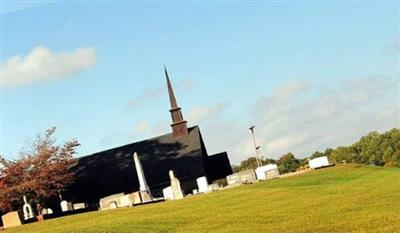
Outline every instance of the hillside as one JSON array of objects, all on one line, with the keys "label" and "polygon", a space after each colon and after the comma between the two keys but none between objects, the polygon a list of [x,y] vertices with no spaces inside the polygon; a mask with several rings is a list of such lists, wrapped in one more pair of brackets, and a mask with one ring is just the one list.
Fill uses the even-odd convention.
[{"label": "hillside", "polygon": [[178,201],[167,202],[131,208],[126,208],[107,211],[95,212],[55,219],[6,230],[3,233],[22,232],[153,232],[395,232],[400,230],[400,168],[387,168],[348,164],[309,172],[298,176],[262,182],[209,194],[195,196]]}]

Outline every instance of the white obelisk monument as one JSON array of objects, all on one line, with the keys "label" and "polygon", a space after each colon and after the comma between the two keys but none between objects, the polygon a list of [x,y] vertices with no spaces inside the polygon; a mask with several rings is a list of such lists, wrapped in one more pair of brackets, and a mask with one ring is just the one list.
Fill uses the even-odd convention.
[{"label": "white obelisk monument", "polygon": [[146,181],[142,165],[136,152],[135,152],[133,156],[134,161],[137,174],[139,182],[139,192],[141,199],[142,202],[147,202],[152,201],[151,193]]}]

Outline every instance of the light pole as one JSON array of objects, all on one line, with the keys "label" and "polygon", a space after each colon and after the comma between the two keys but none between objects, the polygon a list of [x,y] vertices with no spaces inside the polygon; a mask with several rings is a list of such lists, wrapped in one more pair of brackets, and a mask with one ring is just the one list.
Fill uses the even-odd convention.
[{"label": "light pole", "polygon": [[260,167],[262,165],[259,157],[259,152],[260,146],[257,146],[255,139],[254,130],[255,126],[254,125],[250,127],[249,128],[250,132],[251,130],[254,146],[256,154],[256,156],[257,166]]}]

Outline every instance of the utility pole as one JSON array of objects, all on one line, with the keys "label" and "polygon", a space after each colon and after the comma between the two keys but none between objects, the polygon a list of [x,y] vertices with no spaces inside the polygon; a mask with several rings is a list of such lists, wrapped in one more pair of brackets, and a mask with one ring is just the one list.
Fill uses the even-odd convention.
[{"label": "utility pole", "polygon": [[249,128],[250,132],[251,130],[254,146],[256,154],[256,158],[257,164],[258,167],[262,166],[261,160],[259,156],[259,152],[260,146],[257,146],[255,139],[254,130],[255,126],[254,125],[250,127]]}]

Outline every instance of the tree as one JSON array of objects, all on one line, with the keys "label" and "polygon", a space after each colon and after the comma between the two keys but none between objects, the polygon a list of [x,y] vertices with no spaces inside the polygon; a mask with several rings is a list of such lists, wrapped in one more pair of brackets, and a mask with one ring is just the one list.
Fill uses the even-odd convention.
[{"label": "tree", "polygon": [[350,146],[344,147],[343,146],[339,147],[334,150],[326,150],[325,153],[333,162],[340,162],[344,161],[348,162],[368,164],[373,164],[378,166],[395,167],[400,167],[400,130],[396,128],[392,129],[392,130],[384,132],[384,133],[372,132],[360,138],[360,140]]},{"label": "tree", "polygon": [[327,148],[324,153],[325,156],[330,157],[330,156],[334,150],[331,148]]},{"label": "tree", "polygon": [[240,169],[239,169],[240,171],[249,169],[253,169],[257,168],[258,164],[257,166],[257,161],[255,157],[250,157],[246,160],[243,160],[240,165]]},{"label": "tree", "polygon": [[233,173],[239,172],[240,170],[240,166],[234,165],[231,166]]},{"label": "tree", "polygon": [[304,168],[308,167],[309,163],[309,159],[307,158],[300,158],[302,159],[298,159],[300,167],[299,165],[299,168]]},{"label": "tree", "polygon": [[[258,166],[257,161],[255,157],[249,157],[248,159],[241,161],[240,165],[233,165],[232,168],[233,172],[237,172],[250,169],[256,169]],[[262,165],[270,164],[274,164],[277,162],[273,159],[268,158],[264,159],[262,157],[261,161]]]},{"label": "tree", "polygon": [[280,173],[284,173],[293,172],[297,170],[300,166],[300,164],[299,159],[298,161],[290,151],[289,153],[282,155],[277,161],[278,166]]},{"label": "tree", "polygon": [[266,159],[262,159],[262,163],[263,165],[272,164],[276,164],[276,160],[275,159],[267,158]]},{"label": "tree", "polygon": [[310,159],[312,159],[324,156],[325,154],[321,152],[317,151],[313,153],[309,158]]},{"label": "tree", "polygon": [[63,189],[74,181],[74,174],[69,168],[73,162],[73,157],[76,152],[76,148],[80,145],[78,141],[74,139],[66,142],[61,146],[55,146],[55,140],[52,138],[56,128],[54,127],[45,131],[44,136],[38,135],[28,150],[22,151],[17,160],[9,160],[1,159],[2,168],[0,170],[0,188],[2,191],[2,195],[0,195],[0,210],[9,210],[16,206],[22,205],[22,196],[25,195],[38,204],[45,202],[49,198],[53,197],[59,194]]}]

